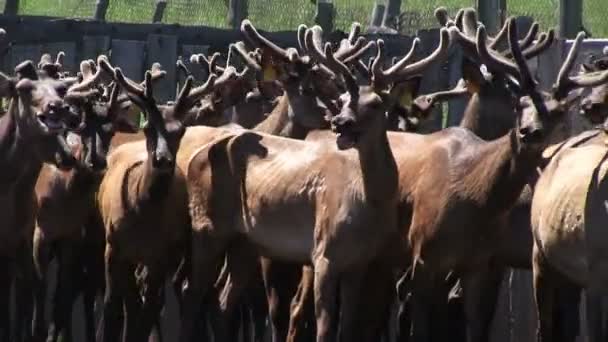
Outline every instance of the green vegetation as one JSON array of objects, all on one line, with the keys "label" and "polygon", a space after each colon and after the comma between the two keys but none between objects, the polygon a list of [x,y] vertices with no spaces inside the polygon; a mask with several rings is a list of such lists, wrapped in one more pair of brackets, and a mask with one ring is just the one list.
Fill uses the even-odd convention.
[{"label": "green vegetation", "polygon": [[[284,30],[295,29],[299,23],[312,24],[315,8],[312,0],[249,0],[249,18],[258,26],[266,30]],[[216,27],[226,27],[226,12],[228,0],[172,0],[168,2],[163,21],[167,23],[179,23],[185,25],[195,25],[199,24]],[[20,14],[74,17],[90,17],[94,11],[96,0],[21,0]],[[439,6],[444,6],[452,11],[465,6],[475,6],[475,0],[404,0],[403,10],[405,14],[406,24],[412,27],[423,28],[436,26],[432,11]],[[558,24],[558,0],[507,0],[509,15],[529,15],[541,22],[543,28],[554,27]],[[110,0],[110,5],[107,15],[107,20],[126,22],[149,22],[152,18],[155,0]],[[336,28],[344,30],[349,29],[351,21],[368,22],[374,0],[333,0],[336,7]],[[595,37],[608,37],[608,8],[605,4],[605,0],[584,0],[584,26]],[[0,0],[0,6],[3,7],[4,1]]]}]

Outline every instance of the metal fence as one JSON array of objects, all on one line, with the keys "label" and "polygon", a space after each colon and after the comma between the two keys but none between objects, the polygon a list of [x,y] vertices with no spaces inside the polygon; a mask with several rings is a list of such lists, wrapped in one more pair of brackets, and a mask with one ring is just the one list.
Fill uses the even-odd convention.
[{"label": "metal fence", "polygon": [[[301,23],[314,24],[317,11],[317,0],[169,0],[160,21],[167,24],[198,25],[220,28],[228,28],[232,25],[228,22],[230,3],[244,3],[244,9],[237,18],[249,17],[259,28],[270,31],[294,30]],[[563,0],[396,0],[400,5],[396,19],[386,23],[389,27],[409,35],[417,29],[431,28],[437,25],[432,11],[439,6],[445,6],[451,11],[464,7],[474,6],[478,3],[505,3],[506,15],[521,16],[529,16],[539,21],[544,29],[559,26],[560,4]],[[26,15],[81,18],[89,18],[93,16],[97,0],[19,0],[18,15]],[[357,21],[366,26],[370,23],[373,10],[379,6],[387,9],[389,0],[319,0],[318,1],[331,4],[334,29],[347,30],[353,21]],[[154,0],[110,0],[105,19],[112,22],[147,23],[152,21],[156,4],[164,1]],[[582,26],[574,30],[584,29],[593,37],[608,37],[608,3],[604,0],[572,0],[581,3]],[[0,0],[0,9],[4,7],[8,0]]]}]

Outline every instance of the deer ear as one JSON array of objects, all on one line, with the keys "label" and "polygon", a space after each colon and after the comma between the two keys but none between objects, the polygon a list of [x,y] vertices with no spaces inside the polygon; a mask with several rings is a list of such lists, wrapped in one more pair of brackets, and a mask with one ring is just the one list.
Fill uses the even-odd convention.
[{"label": "deer ear", "polygon": [[480,69],[480,66],[466,58],[463,58],[462,65],[461,64],[462,72],[462,76],[465,81],[467,85],[467,88],[471,94],[479,92],[479,91],[482,86],[486,81]]},{"label": "deer ear", "polygon": [[15,88],[15,80],[2,73],[0,73],[0,97],[10,97],[14,96]]},{"label": "deer ear", "polygon": [[21,80],[20,80],[15,87],[18,92],[22,93],[31,92],[34,88],[34,84],[32,80],[25,78]]}]

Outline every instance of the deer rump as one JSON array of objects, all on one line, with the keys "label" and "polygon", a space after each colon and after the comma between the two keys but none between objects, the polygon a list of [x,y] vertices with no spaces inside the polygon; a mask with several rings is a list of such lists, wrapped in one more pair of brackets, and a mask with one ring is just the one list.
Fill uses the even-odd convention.
[{"label": "deer rump", "polygon": [[608,219],[608,210],[604,202],[608,194],[608,180],[605,175],[608,170],[607,152],[601,132],[597,139],[593,139],[583,144],[568,144],[568,142],[580,140],[580,136],[571,138],[566,142],[569,146],[560,150],[552,159],[539,179],[533,196],[531,218],[536,247],[546,261],[560,273],[566,275],[579,286],[598,288],[604,287],[608,283],[608,279],[603,278],[601,270],[606,269],[605,257],[608,246],[608,241],[605,237],[605,223]]},{"label": "deer rump", "polygon": [[[193,229],[204,229],[206,222],[210,219],[217,234],[228,235],[244,234],[263,255],[287,261],[309,264],[323,234],[334,235],[330,239],[338,243],[364,241],[367,250],[373,250],[374,241],[369,240],[370,233],[362,222],[383,222],[383,217],[376,217],[365,201],[361,172],[356,151],[336,151],[335,142],[305,142],[257,133],[247,132],[226,136],[204,146],[193,154],[188,163],[187,176]],[[356,254],[339,261],[346,267],[351,263],[355,263],[360,254]],[[338,227],[333,231],[326,231],[325,227]],[[196,127],[200,130],[214,130],[210,128]],[[367,225],[373,230],[373,225]]]}]

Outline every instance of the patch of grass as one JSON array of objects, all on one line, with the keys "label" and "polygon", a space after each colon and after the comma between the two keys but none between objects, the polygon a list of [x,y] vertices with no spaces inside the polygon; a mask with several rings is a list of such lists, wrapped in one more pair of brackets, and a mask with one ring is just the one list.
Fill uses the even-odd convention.
[{"label": "patch of grass", "polygon": [[[249,0],[249,18],[259,27],[266,30],[293,30],[301,23],[312,25],[316,6],[309,0]],[[163,22],[168,23],[179,23],[183,25],[203,25],[217,27],[227,27],[226,16],[228,0],[172,0],[168,2]],[[94,11],[96,0],[20,0],[20,14],[72,17],[91,17]],[[407,25],[418,28],[436,27],[436,23],[433,12],[436,7],[445,6],[453,13],[459,8],[471,6],[475,6],[476,0],[406,0],[401,10],[406,12]],[[558,16],[559,0],[507,0],[508,11],[509,15],[529,15],[540,22],[544,29],[558,26]],[[110,21],[143,23],[151,21],[154,10],[155,0],[110,0],[107,18]],[[353,21],[358,21],[365,25],[368,21],[374,5],[374,0],[333,0],[336,10],[335,28],[347,31]],[[595,37],[608,37],[608,7],[605,0],[583,0],[584,27]],[[0,8],[4,7],[5,0],[0,0]]]}]

